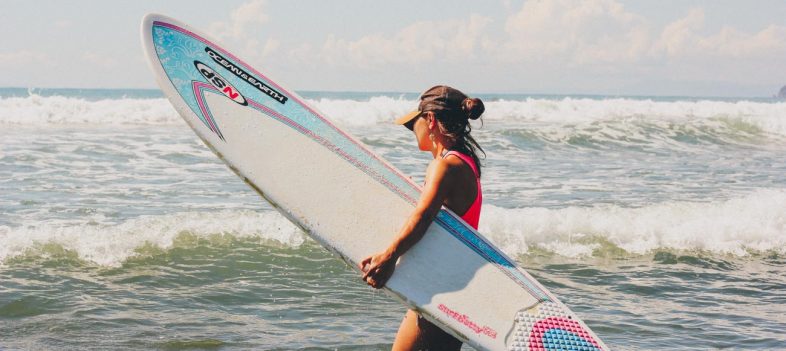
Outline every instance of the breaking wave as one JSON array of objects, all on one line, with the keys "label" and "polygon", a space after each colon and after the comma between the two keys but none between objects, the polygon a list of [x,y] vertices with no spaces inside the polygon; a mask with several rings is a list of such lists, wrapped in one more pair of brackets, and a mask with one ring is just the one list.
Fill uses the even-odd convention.
[{"label": "breaking wave", "polygon": [[[518,126],[535,131],[535,135],[548,141],[577,128],[588,133],[619,133],[621,138],[629,132],[640,134],[641,129],[679,133],[679,129],[694,130],[714,130],[736,133],[766,133],[786,135],[786,102],[725,101],[702,100],[698,101],[658,101],[646,99],[616,98],[598,99],[565,97],[561,99],[529,98],[518,100],[497,100],[488,102],[484,118],[489,126]],[[79,97],[55,96],[42,96],[33,93],[23,97],[0,97],[0,124],[44,127],[67,125],[174,125],[182,122],[168,101],[162,98],[129,98],[90,100]],[[414,108],[416,101],[400,97],[375,96],[365,99],[320,98],[307,101],[339,124],[350,127],[384,124]]]},{"label": "breaking wave", "polygon": [[[613,205],[590,207],[570,207],[558,209],[484,207],[480,230],[510,256],[545,252],[566,257],[579,257],[605,255],[645,255],[659,250],[698,251],[721,255],[745,256],[763,253],[786,254],[786,190],[760,190],[744,197],[706,203],[686,202],[661,203],[639,208],[625,208]],[[174,248],[183,235],[206,239],[213,244],[236,238],[257,238],[262,245],[300,246],[307,240],[304,232],[273,211],[226,210],[216,213],[191,212],[157,216],[144,216],[117,224],[73,223],[64,224],[34,222],[14,227],[0,227],[0,262],[19,256],[30,255],[47,256],[52,250],[71,252],[80,259],[101,265],[116,266],[139,254],[140,249],[151,246],[163,250]]]}]

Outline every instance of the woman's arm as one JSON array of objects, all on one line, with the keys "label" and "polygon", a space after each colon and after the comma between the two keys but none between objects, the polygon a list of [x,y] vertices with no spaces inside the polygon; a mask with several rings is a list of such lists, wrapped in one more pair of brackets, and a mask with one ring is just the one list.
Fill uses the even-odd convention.
[{"label": "woman's arm", "polygon": [[423,237],[427,229],[439,212],[452,186],[453,178],[450,174],[451,167],[442,159],[433,161],[427,171],[425,184],[415,209],[399,232],[397,236],[386,250],[378,254],[367,257],[360,262],[360,269],[364,272],[363,280],[375,288],[382,288],[393,273],[397,260]]}]

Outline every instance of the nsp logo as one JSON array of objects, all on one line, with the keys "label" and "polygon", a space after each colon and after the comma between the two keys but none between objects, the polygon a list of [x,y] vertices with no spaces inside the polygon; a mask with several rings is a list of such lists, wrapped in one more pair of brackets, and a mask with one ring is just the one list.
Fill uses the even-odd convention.
[{"label": "nsp logo", "polygon": [[237,89],[232,86],[229,82],[205,64],[198,61],[193,61],[196,68],[208,81],[212,85],[220,91],[226,96],[241,105],[247,106],[247,100],[241,95]]}]

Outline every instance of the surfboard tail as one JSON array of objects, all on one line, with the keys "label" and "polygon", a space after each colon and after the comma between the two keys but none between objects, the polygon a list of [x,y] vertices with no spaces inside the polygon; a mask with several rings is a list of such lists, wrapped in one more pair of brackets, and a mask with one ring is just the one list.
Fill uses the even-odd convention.
[{"label": "surfboard tail", "polygon": [[553,350],[576,351],[604,351],[609,349],[586,325],[564,306],[555,302],[543,302],[529,309],[519,311],[515,318],[515,325],[510,335],[509,350],[514,351],[540,351]]}]

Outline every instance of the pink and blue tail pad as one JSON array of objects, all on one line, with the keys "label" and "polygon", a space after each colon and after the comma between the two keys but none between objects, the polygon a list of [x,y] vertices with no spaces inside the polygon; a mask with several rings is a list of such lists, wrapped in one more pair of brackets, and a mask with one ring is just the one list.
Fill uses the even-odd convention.
[{"label": "pink and blue tail pad", "polygon": [[589,351],[599,350],[599,348],[590,335],[575,321],[556,317],[550,317],[537,322],[533,327],[529,340],[529,346],[530,350],[566,350]]},{"label": "pink and blue tail pad", "polygon": [[545,302],[528,311],[522,311],[517,314],[514,339],[511,345],[511,350],[550,351],[554,350],[571,351],[600,351],[604,349],[579,321],[558,304],[553,302]]}]

